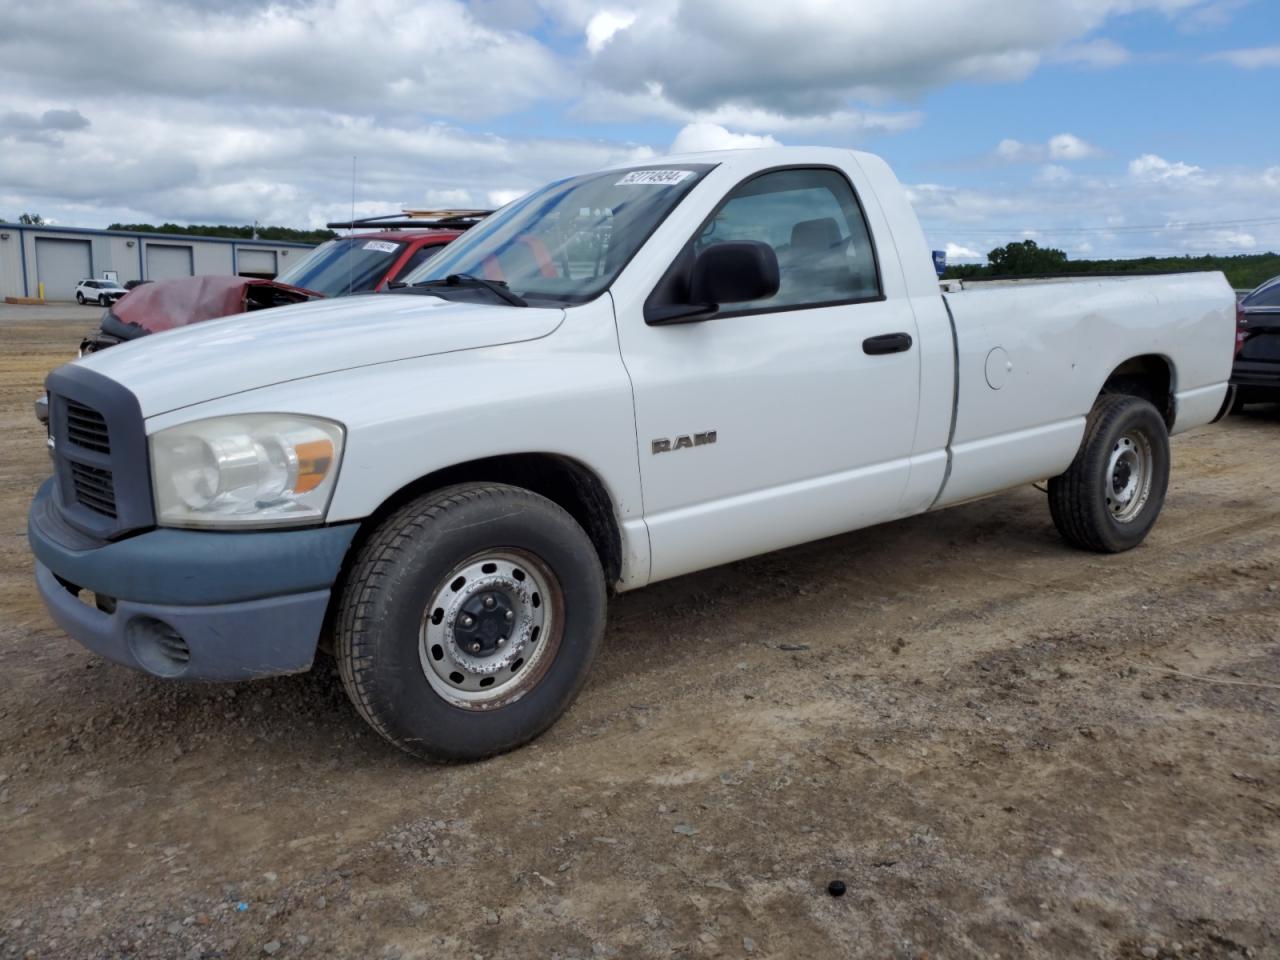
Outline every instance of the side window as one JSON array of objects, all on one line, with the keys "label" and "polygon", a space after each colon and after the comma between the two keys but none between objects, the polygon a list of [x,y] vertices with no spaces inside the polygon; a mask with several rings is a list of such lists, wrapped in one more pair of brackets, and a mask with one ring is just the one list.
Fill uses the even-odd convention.
[{"label": "side window", "polygon": [[422,247],[412,253],[396,276],[391,279],[394,281],[401,281],[426,261],[444,249],[445,244],[436,244]]},{"label": "side window", "polygon": [[695,254],[718,242],[753,240],[767,242],[777,254],[780,273],[780,289],[773,298],[732,305],[733,311],[791,307],[876,298],[882,293],[873,248],[863,212],[848,181],[837,171],[826,169],[793,169],[764,174],[737,187],[694,243]]}]

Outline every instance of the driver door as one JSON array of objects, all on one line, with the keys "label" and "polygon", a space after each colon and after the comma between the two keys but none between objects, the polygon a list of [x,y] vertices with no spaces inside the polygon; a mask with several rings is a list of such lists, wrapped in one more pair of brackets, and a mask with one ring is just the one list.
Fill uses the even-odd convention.
[{"label": "driver door", "polygon": [[[855,185],[841,169],[816,167],[779,169],[752,176],[734,188],[689,242],[695,254],[721,241],[754,240],[769,243],[779,259],[780,288],[773,297],[725,306],[709,320],[671,325],[647,325],[642,296],[615,302],[623,359],[633,384],[644,511],[651,542],[652,581],[860,527],[895,516],[906,486],[918,404],[919,364],[915,318],[906,296],[886,297],[884,271]],[[874,353],[867,341],[899,333],[906,348]],[[877,236],[888,236],[882,217],[875,225]]]}]

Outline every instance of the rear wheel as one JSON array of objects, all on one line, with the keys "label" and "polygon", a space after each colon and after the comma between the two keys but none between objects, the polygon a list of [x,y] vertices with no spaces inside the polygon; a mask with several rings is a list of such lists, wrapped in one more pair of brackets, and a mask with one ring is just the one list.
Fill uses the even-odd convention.
[{"label": "rear wheel", "polygon": [[1166,425],[1154,406],[1141,398],[1125,395],[1104,395],[1098,400],[1087,421],[1085,435],[1077,455],[1066,472],[1049,481],[1049,503],[1054,523],[1063,537],[1076,546],[1100,552],[1122,552],[1141,544],[1154,524],[1163,505],[1169,477],[1169,445]]},{"label": "rear wheel", "polygon": [[519,746],[547,729],[577,696],[601,640],[605,619],[605,579],[591,541],[577,523],[555,503],[524,489],[496,484],[466,484],[426,495],[386,519],[365,544],[342,590],[336,621],[335,654],[346,690],[361,715],[387,740],[418,757],[449,760],[477,760]]}]

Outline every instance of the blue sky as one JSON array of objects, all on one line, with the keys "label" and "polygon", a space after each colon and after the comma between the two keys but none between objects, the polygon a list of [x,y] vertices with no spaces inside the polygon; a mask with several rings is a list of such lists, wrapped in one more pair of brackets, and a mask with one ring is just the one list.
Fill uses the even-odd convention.
[{"label": "blue sky", "polygon": [[[212,5],[191,0],[59,0],[51,5],[0,2],[0,218],[28,210],[67,224],[98,227],[114,221],[321,223],[349,211],[351,157],[357,156],[357,212],[373,214],[408,206],[500,203],[551,178],[680,149],[806,143],[852,145],[887,157],[907,187],[932,243],[962,259],[1028,235],[1079,256],[1254,252],[1280,248],[1280,138],[1269,112],[1280,77],[1280,8],[1274,0],[930,0],[648,0],[644,3],[543,0],[289,0],[267,5],[238,0]],[[68,21],[99,38],[100,54],[65,43]]]}]

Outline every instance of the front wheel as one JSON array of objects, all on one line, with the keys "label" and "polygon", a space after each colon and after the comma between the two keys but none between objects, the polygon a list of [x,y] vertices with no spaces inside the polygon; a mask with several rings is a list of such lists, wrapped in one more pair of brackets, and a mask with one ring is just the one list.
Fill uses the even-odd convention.
[{"label": "front wheel", "polygon": [[1166,424],[1151,402],[1129,395],[1104,395],[1098,400],[1088,418],[1081,446],[1068,470],[1049,481],[1048,490],[1052,519],[1063,537],[1076,546],[1095,551],[1115,553],[1131,549],[1142,542],[1158,518],[1165,497],[1170,471],[1169,445]]},{"label": "front wheel", "polygon": [[554,503],[523,488],[497,484],[464,484],[423,496],[384,520],[361,549],[341,592],[335,623],[335,654],[346,691],[362,717],[391,743],[423,759],[475,760],[506,751],[537,737],[561,715],[580,691],[603,634],[606,608],[604,574],[590,539],[572,517]]},{"label": "front wheel", "polygon": [[109,305],[109,298],[105,295],[101,295],[99,298],[99,305],[105,308]]},{"label": "front wheel", "polygon": [[85,305],[86,301],[84,296],[79,290],[75,294],[75,298],[78,304]]}]

